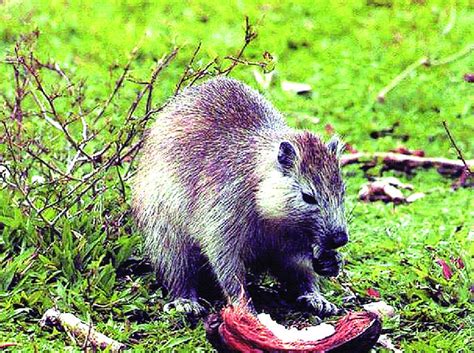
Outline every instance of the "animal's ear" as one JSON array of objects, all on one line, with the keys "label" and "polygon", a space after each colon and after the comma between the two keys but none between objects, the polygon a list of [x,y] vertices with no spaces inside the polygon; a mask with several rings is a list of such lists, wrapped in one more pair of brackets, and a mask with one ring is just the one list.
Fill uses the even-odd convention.
[{"label": "animal's ear", "polygon": [[341,141],[337,135],[334,135],[327,144],[328,149],[333,153],[339,158],[341,156],[345,149],[345,144]]},{"label": "animal's ear", "polygon": [[291,143],[286,141],[282,141],[280,145],[278,155],[278,161],[281,166],[285,169],[288,169],[292,167],[296,158],[296,153],[295,149]]}]

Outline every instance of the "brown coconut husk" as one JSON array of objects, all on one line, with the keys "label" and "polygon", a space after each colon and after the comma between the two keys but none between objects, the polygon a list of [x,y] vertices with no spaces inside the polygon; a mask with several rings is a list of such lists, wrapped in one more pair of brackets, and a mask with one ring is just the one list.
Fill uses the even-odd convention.
[{"label": "brown coconut husk", "polygon": [[243,304],[239,306],[228,306],[222,309],[221,313],[210,315],[205,323],[206,330],[208,339],[219,352],[240,352],[251,353],[276,352],[312,353],[319,352],[367,352],[374,346],[381,332],[381,323],[379,318],[376,314],[364,311],[350,313],[341,318],[335,325],[335,333],[328,337],[314,341],[304,341],[284,342],[278,338],[251,313],[246,308]]}]

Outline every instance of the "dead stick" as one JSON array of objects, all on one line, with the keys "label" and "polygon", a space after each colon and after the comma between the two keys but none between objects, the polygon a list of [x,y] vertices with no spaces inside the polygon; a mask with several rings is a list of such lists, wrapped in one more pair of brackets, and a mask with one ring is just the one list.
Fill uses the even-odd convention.
[{"label": "dead stick", "polygon": [[45,313],[39,323],[41,327],[50,326],[60,327],[77,339],[87,339],[93,348],[105,349],[109,348],[111,352],[119,352],[125,349],[125,345],[104,335],[104,334],[97,332],[92,326],[85,323],[71,313],[62,313],[55,309],[48,309]]},{"label": "dead stick", "polygon": [[375,152],[373,153],[355,153],[341,156],[341,165],[344,166],[349,164],[360,163],[370,159],[380,158],[390,162],[403,162],[410,163],[414,167],[421,167],[438,166],[462,169],[466,167],[474,167],[474,160],[465,160],[463,161],[437,157],[432,158],[426,157],[422,157],[390,152]]}]

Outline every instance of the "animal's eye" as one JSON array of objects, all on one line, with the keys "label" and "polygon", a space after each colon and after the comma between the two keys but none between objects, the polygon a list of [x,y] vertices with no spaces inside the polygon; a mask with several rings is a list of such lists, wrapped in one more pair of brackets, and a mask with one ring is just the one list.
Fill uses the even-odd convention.
[{"label": "animal's eye", "polygon": [[309,204],[316,204],[316,198],[315,200],[314,196],[307,194],[303,192],[302,195],[303,201]]}]

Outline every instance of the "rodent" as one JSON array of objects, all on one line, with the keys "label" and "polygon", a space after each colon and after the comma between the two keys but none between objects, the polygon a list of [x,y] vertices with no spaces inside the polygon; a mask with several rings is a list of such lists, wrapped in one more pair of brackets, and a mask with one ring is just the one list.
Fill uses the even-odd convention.
[{"label": "rodent", "polygon": [[255,265],[267,269],[288,287],[293,289],[298,301],[321,316],[334,314],[338,309],[320,294],[317,283],[318,274],[333,276],[339,271],[340,257],[334,249],[347,244],[348,234],[344,211],[344,185],[341,174],[339,159],[343,145],[336,136],[326,143],[310,131],[298,131],[288,127],[280,113],[257,91],[234,79],[219,77],[186,89],[171,100],[159,114],[145,141],[133,185],[133,210],[145,240],[144,245],[146,253],[156,271],[158,278],[168,290],[174,300],[170,305],[189,313],[201,314],[204,309],[199,302],[198,285],[199,272],[204,268],[212,270],[224,295],[234,301],[246,294],[246,272]]}]

